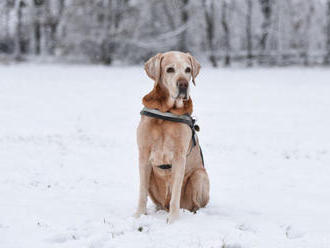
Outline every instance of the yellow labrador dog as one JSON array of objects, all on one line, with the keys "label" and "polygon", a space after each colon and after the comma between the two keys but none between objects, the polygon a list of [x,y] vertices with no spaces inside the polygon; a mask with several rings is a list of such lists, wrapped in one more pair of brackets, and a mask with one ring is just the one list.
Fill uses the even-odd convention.
[{"label": "yellow labrador dog", "polygon": [[[209,181],[208,176],[203,164],[203,160],[198,141],[197,136],[195,136],[193,128],[186,124],[142,115],[137,131],[137,140],[139,151],[139,164],[140,182],[138,206],[135,216],[138,217],[143,214],[146,214],[146,206],[148,194],[158,209],[169,210],[167,222],[172,224],[178,217],[180,208],[196,211],[207,204],[209,200]],[[160,53],[148,60],[145,65],[145,70],[148,76],[155,82],[153,90],[143,98],[143,104],[146,108],[150,109],[173,116],[190,116],[192,113],[192,101],[189,95],[190,83],[191,79],[195,85],[195,79],[199,72],[200,68],[200,64],[194,57],[187,53],[173,51],[160,54]]]}]

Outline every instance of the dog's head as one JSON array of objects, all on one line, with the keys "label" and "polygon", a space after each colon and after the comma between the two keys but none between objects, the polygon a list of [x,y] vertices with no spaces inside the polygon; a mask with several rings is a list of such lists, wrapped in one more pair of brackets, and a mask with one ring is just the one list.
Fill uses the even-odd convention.
[{"label": "dog's head", "polygon": [[192,56],[188,53],[177,52],[175,51],[170,51],[172,52],[160,53],[149,59],[145,64],[145,70],[148,76],[155,81],[155,83],[167,89],[170,97],[174,99],[179,99],[188,100],[189,98],[190,80],[195,84],[195,79],[198,74],[200,69],[200,65],[198,61]]}]

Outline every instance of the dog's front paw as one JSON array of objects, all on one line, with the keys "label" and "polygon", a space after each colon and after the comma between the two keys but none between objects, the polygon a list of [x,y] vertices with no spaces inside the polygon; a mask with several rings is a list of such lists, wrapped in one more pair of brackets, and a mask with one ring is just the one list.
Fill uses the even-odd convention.
[{"label": "dog's front paw", "polygon": [[134,213],[133,216],[134,218],[138,218],[141,217],[141,216],[146,214],[146,211],[138,211]]},{"label": "dog's front paw", "polygon": [[174,223],[179,217],[179,211],[174,211],[176,212],[170,212],[167,218],[167,223],[170,224]]}]

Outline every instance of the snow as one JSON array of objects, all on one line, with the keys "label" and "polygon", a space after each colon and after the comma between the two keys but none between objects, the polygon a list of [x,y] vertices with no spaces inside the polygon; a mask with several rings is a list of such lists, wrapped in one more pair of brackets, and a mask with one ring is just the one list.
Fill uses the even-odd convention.
[{"label": "snow", "polygon": [[142,67],[121,67],[46,65],[22,65],[0,67],[0,248],[97,247],[224,247],[228,248],[263,247],[330,247],[330,130],[330,71],[322,68],[252,69],[217,69],[203,68],[192,91],[196,115],[201,129],[199,135],[211,184],[210,204],[196,214],[181,210],[180,220],[171,225],[166,224],[166,212],[156,211],[152,203],[148,203],[148,215],[135,219],[131,217],[136,209],[138,190],[137,149],[135,137],[142,97],[152,88],[152,82],[145,76]]}]

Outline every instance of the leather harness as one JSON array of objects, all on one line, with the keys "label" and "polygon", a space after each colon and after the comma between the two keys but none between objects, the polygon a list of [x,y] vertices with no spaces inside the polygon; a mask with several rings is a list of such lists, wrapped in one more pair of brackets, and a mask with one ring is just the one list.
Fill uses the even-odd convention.
[{"label": "leather harness", "polygon": [[[195,119],[188,114],[181,115],[177,115],[169,112],[162,112],[156,109],[150,109],[146,107],[144,107],[140,113],[142,115],[163,120],[181,123],[183,123],[187,125],[191,128],[192,132],[192,147],[191,149],[196,146],[197,142],[196,141],[196,131],[199,131],[200,129],[198,125],[195,125],[196,119]],[[173,165],[169,164],[163,164],[156,167],[163,169],[171,169]],[[202,151],[200,146],[199,145],[201,158],[202,160],[203,166],[204,168],[204,161]]]}]

